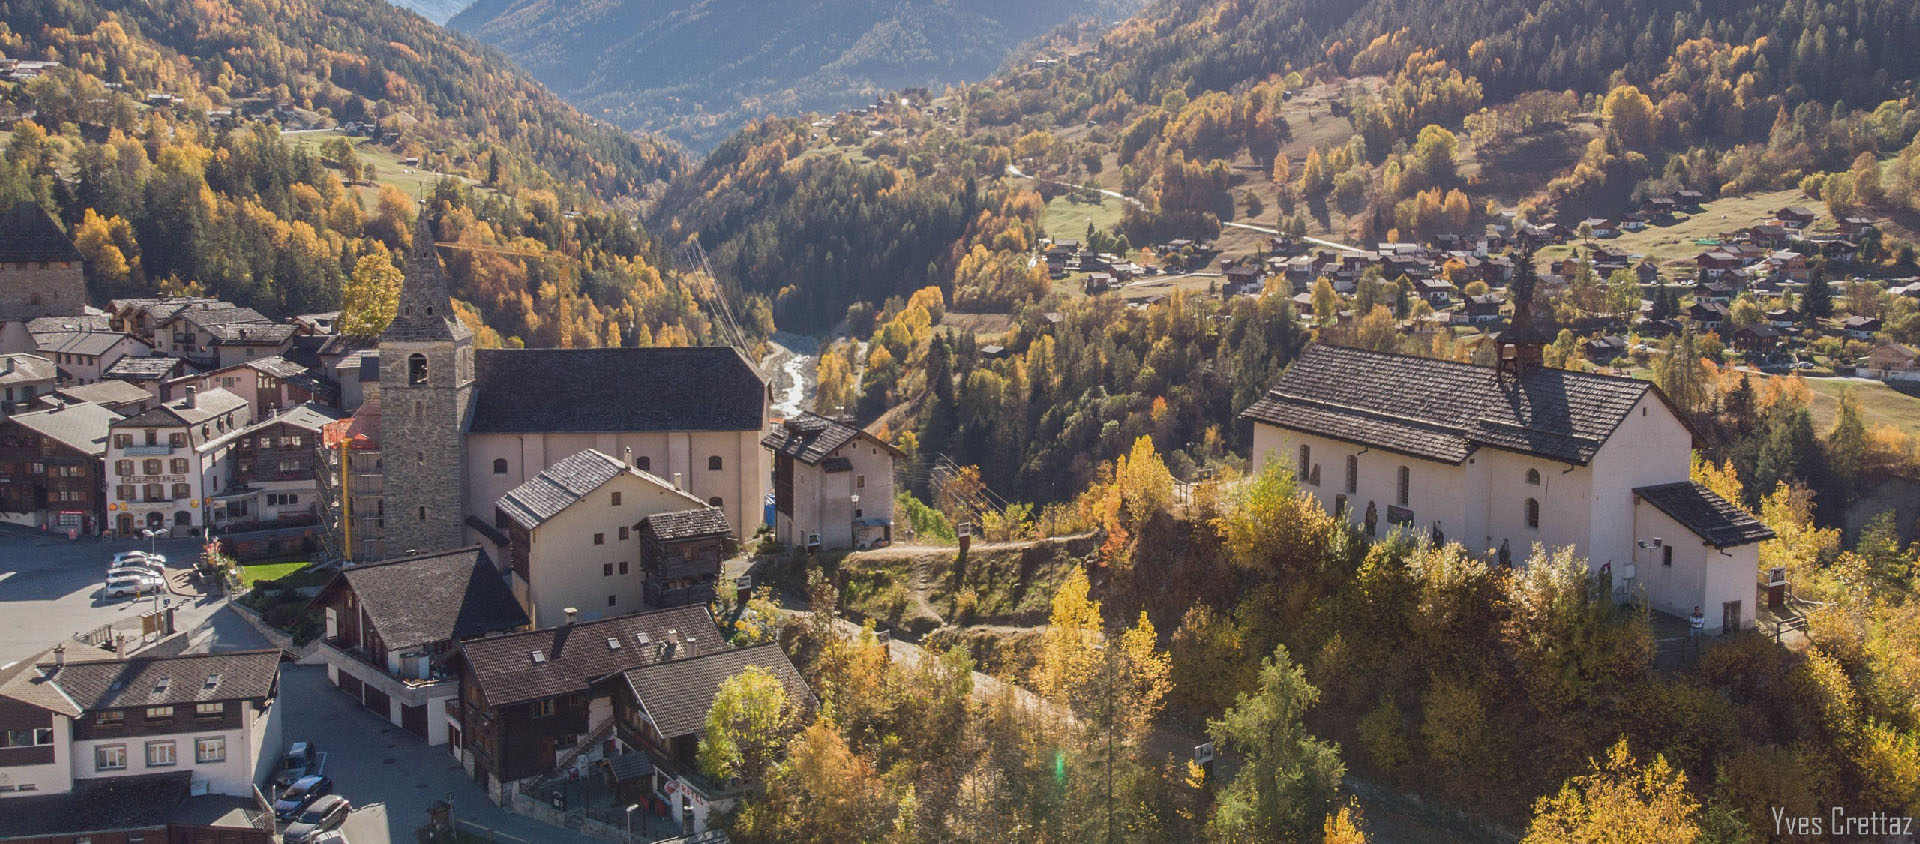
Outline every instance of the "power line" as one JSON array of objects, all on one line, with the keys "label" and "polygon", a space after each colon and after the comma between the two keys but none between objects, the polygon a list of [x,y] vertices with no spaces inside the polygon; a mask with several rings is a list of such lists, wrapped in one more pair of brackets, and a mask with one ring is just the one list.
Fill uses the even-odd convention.
[{"label": "power line", "polygon": [[690,237],[681,251],[683,255],[683,263],[694,264],[714,282],[715,311],[721,317],[725,332],[729,334],[731,344],[744,353],[749,349],[745,337],[734,318],[726,298],[721,280],[712,268],[709,259],[696,234]]}]

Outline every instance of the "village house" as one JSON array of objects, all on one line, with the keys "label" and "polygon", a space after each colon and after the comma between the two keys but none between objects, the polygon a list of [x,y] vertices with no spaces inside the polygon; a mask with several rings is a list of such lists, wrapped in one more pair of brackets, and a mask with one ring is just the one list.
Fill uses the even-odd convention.
[{"label": "village house", "polygon": [[1804,255],[1790,250],[1778,250],[1767,257],[1763,263],[1768,273],[1781,281],[1804,283],[1810,280],[1811,272]]},{"label": "village house", "polygon": [[1773,357],[1785,343],[1785,337],[1781,330],[1765,322],[1752,325],[1742,326],[1733,331],[1729,341],[1733,347],[1744,354],[1762,361]]},{"label": "village house", "polygon": [[[277,649],[163,657],[105,658],[103,652],[69,642],[36,659],[8,668],[0,683],[0,714],[8,726],[0,756],[11,789],[0,790],[0,816],[6,816],[23,795],[68,793],[88,780],[125,778],[174,771],[189,774],[195,790],[247,798],[266,783],[281,750],[281,725],[276,706],[280,653]],[[31,742],[14,743],[25,735]]]},{"label": "village house", "polygon": [[0,520],[61,534],[94,535],[106,525],[103,480],[110,426],[122,416],[97,405],[81,404],[19,414],[0,420]]},{"label": "village house", "polygon": [[1609,362],[1619,357],[1625,353],[1628,345],[1626,339],[1618,335],[1610,334],[1590,339],[1583,344],[1583,349],[1587,359],[1597,364]]},{"label": "village house", "polygon": [[234,443],[227,435],[253,421],[244,399],[218,388],[202,395],[189,386],[182,398],[163,403],[144,412],[112,423],[107,459],[111,489],[108,508],[113,527],[122,537],[143,529],[173,531],[172,535],[199,535],[207,525],[208,496],[221,493]]},{"label": "village house", "polygon": [[195,296],[181,297],[164,296],[160,297],[127,298],[111,300],[108,309],[111,330],[135,335],[154,344],[159,336],[158,327],[186,309],[231,308],[235,305],[211,297]]},{"label": "village house", "polygon": [[1706,200],[1704,193],[1696,190],[1680,190],[1675,192],[1674,197],[1677,206],[1684,210],[1698,211]]},{"label": "village house", "polygon": [[1920,381],[1920,352],[1905,344],[1886,342],[1875,348],[1866,356],[1865,365],[1859,374],[1884,381]]},{"label": "village house", "polygon": [[[155,326],[155,353],[186,359],[203,368],[217,368],[238,362],[229,358],[256,356],[263,357],[277,354],[284,349],[293,332],[291,326],[277,324],[251,308],[228,307],[184,308]],[[264,348],[272,350],[257,354],[239,354],[249,349],[257,351]],[[238,351],[228,351],[224,347],[232,343]],[[262,346],[257,342],[266,337],[268,345]]]},{"label": "village house", "polygon": [[1847,317],[1842,323],[1842,329],[1848,338],[1858,340],[1872,340],[1875,333],[1882,329],[1882,322],[1878,317],[1856,315]]},{"label": "village house", "polygon": [[1876,226],[1872,218],[1850,215],[1841,217],[1836,221],[1837,231],[1839,236],[1857,244],[1865,235],[1877,232]]},{"label": "village house", "polygon": [[1697,331],[1708,331],[1715,330],[1729,318],[1729,308],[1723,301],[1708,299],[1695,302],[1687,308],[1686,315]]},{"label": "village house", "polygon": [[1473,324],[1481,324],[1499,321],[1504,300],[1500,295],[1490,293],[1466,296],[1463,308],[1463,314],[1467,322]]},{"label": "village house", "polygon": [[124,357],[147,357],[153,352],[146,342],[130,335],[108,332],[60,332],[33,334],[39,355],[51,360],[60,367],[59,382],[63,384],[89,384],[100,380],[113,365]]},{"label": "village house", "polygon": [[1764,314],[1764,318],[1768,325],[1781,329],[1791,329],[1798,324],[1800,317],[1798,312],[1790,308],[1768,310]]},{"label": "village house", "polygon": [[803,411],[768,434],[761,443],[774,454],[775,538],[784,544],[812,549],[865,548],[891,541],[894,494],[893,461],[905,455],[899,449],[850,424]]},{"label": "village house", "polygon": [[1715,279],[1738,270],[1745,266],[1744,261],[1739,257],[1723,249],[1716,248],[1697,254],[1694,259],[1698,278],[1703,280]]},{"label": "village house", "polygon": [[194,386],[202,393],[215,389],[222,389],[246,399],[254,418],[262,418],[276,410],[312,403],[334,406],[338,403],[339,391],[334,383],[310,374],[309,369],[276,355],[247,361],[171,380],[165,384],[165,395],[177,395],[188,385]]},{"label": "village house", "polygon": [[638,528],[644,584],[644,600],[649,607],[703,606],[716,600],[718,581],[732,541],[731,531],[723,512],[717,508],[707,508],[653,514],[642,519]]},{"label": "village house", "polygon": [[433,745],[460,744],[457,727],[450,727],[449,712],[458,708],[459,681],[446,670],[445,661],[461,641],[521,630],[530,622],[488,554],[478,546],[342,568],[311,603],[324,611],[325,632],[319,651],[331,683],[380,717]]},{"label": "village house", "polygon": [[458,681],[457,707],[450,711],[449,751],[496,802],[510,806],[523,780],[618,755],[611,689],[594,686],[627,670],[663,660],[691,657],[725,647],[707,608],[688,606],[567,624],[544,629],[475,639],[460,644],[444,663]]},{"label": "village house", "polygon": [[272,409],[263,418],[226,435],[232,450],[231,475],[222,491],[208,495],[213,525],[223,533],[255,529],[318,524],[321,513],[319,474],[327,470],[319,455],[323,427],[341,418],[338,412],[321,405],[301,405],[282,412]]},{"label": "village house", "polygon": [[50,359],[40,355],[20,353],[0,355],[0,415],[13,414],[33,407],[36,397],[50,393],[54,388],[57,367]]},{"label": "village house", "polygon": [[803,678],[778,644],[769,643],[744,648],[708,651],[646,664],[627,670],[599,686],[610,690],[618,742],[627,752],[613,756],[615,762],[632,753],[644,754],[645,764],[625,766],[635,770],[651,769],[641,789],[669,806],[670,817],[688,834],[706,833],[713,814],[731,809],[743,791],[739,784],[714,782],[701,772],[696,756],[716,694],[725,681],[751,668],[762,669],[780,681],[790,705],[800,711],[812,710],[818,703]]},{"label": "village house", "polygon": [[1791,206],[1777,210],[1774,215],[1774,219],[1784,226],[1796,229],[1802,229],[1812,224],[1816,218],[1816,214],[1810,209],[1797,206]]},{"label": "village house", "polygon": [[6,801],[5,811],[0,811],[0,841],[9,844],[74,844],[78,842],[219,842],[223,844],[271,844],[276,841],[274,817],[259,798],[202,792],[189,771],[169,771],[160,773],[77,781],[70,792],[55,794],[30,794]]},{"label": "village house", "polygon": [[328,336],[336,334],[341,311],[331,311],[322,313],[302,314],[289,318],[288,322],[295,328],[297,334],[308,336]]},{"label": "village house", "polygon": [[1772,535],[1761,523],[1687,478],[1694,434],[1658,389],[1646,381],[1540,367],[1545,336],[1520,320],[1500,337],[1499,368],[1322,345],[1309,346],[1268,394],[1242,414],[1252,422],[1255,464],[1285,460],[1305,490],[1324,507],[1378,535],[1396,526],[1457,540],[1476,553],[1489,550],[1499,563],[1522,564],[1536,545],[1549,549],[1568,546],[1630,595],[1642,595],[1655,610],[1683,617],[1702,606],[1711,632],[1752,627],[1758,543]]},{"label": "village house", "polygon": [[[536,626],[554,626],[569,618],[568,610],[588,620],[638,611],[646,605],[647,588],[640,528],[645,517],[701,509],[713,509],[715,518],[726,521],[719,507],[706,508],[703,502],[665,480],[620,459],[589,449],[558,462],[499,498],[489,538],[511,573],[512,590]],[[718,577],[718,559],[714,559],[712,577]]]},{"label": "village house", "polygon": [[165,388],[166,383],[194,370],[193,366],[183,359],[163,356],[138,357],[127,356],[121,358],[101,374],[104,380],[115,380],[134,385],[146,391],[155,399],[169,398]]},{"label": "village house", "polygon": [[1617,237],[1620,233],[1617,224],[1613,220],[1606,218],[1589,218],[1581,221],[1581,227],[1585,228],[1591,237],[1598,238],[1610,238]]}]

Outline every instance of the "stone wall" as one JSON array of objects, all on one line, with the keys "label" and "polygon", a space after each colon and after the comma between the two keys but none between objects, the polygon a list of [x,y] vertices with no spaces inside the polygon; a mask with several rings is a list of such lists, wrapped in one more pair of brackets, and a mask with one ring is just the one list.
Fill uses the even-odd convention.
[{"label": "stone wall", "polygon": [[23,321],[48,315],[66,316],[82,314],[86,301],[86,288],[81,264],[77,262],[51,262],[44,265],[37,263],[0,263],[0,321]]}]

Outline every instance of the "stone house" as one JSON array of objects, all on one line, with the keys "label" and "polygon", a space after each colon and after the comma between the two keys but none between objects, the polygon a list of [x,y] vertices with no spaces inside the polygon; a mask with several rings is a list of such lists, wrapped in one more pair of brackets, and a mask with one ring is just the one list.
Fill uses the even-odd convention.
[{"label": "stone house", "polygon": [[704,508],[701,501],[665,480],[591,448],[556,463],[498,499],[490,537],[506,565],[513,591],[536,626],[553,627],[568,619],[570,610],[587,619],[631,613],[647,605],[647,579],[640,530],[645,517],[698,509],[713,509],[713,518],[726,520],[719,508]]},{"label": "stone house", "polygon": [[107,459],[111,489],[108,508],[113,528],[125,537],[141,529],[170,530],[175,535],[200,535],[207,525],[208,496],[222,493],[229,473],[226,462],[236,446],[229,434],[252,422],[248,406],[241,397],[217,388],[204,394],[189,386],[182,398],[165,402],[134,416],[112,422]]},{"label": "stone house", "polygon": [[52,392],[55,383],[57,367],[49,358],[41,355],[19,353],[0,355],[0,415],[8,415],[32,408],[36,397]]},{"label": "stone house", "polygon": [[231,473],[222,491],[208,495],[213,525],[222,533],[260,528],[317,524],[322,513],[318,475],[326,469],[320,450],[322,429],[341,417],[331,408],[309,404],[294,407],[284,412],[271,409],[265,417],[226,435],[232,450]]},{"label": "stone house", "polygon": [[107,525],[103,483],[104,463],[111,425],[122,418],[119,414],[97,405],[80,404],[15,415],[0,422],[0,520],[45,529],[54,533],[76,532],[80,535],[95,535]]},{"label": "stone house", "polygon": [[0,218],[0,326],[5,326],[9,351],[25,351],[19,345],[28,321],[39,317],[77,315],[85,311],[86,293],[82,256],[56,221],[35,203],[25,201],[17,203]]},{"label": "stone house", "polygon": [[445,661],[461,641],[524,629],[529,620],[483,548],[468,548],[342,568],[314,599],[312,605],[323,609],[326,629],[319,651],[331,683],[382,718],[432,745],[459,744],[458,729],[450,727],[449,710],[457,713],[459,681],[446,670]]},{"label": "stone house", "polygon": [[[1645,381],[1541,367],[1537,356],[1545,338],[1505,345],[1500,368],[1322,345],[1309,346],[1268,394],[1241,415],[1253,423],[1253,459],[1259,464],[1285,460],[1305,491],[1327,508],[1379,535],[1395,527],[1438,534],[1517,566],[1534,547],[1571,547],[1593,570],[1610,572],[1616,588],[1643,595],[1654,609],[1683,616],[1703,606],[1711,631],[1752,626],[1758,542],[1772,536],[1762,525],[1702,487],[1680,492],[1673,484],[1687,486],[1693,433],[1657,388]],[[1677,549],[1671,561],[1650,558],[1638,543],[1656,538]],[[1689,534],[1712,552],[1695,552]]]},{"label": "stone house", "polygon": [[870,547],[891,540],[894,494],[893,461],[905,453],[853,425],[804,411],[768,433],[761,443],[774,454],[775,538],[790,546],[813,548],[843,548]]}]

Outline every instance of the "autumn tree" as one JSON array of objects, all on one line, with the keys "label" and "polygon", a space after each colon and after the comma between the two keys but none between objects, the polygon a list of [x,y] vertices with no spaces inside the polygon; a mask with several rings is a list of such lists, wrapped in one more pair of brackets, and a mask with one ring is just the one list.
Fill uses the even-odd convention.
[{"label": "autumn tree", "polygon": [[1624,150],[1643,150],[1651,146],[1655,138],[1655,111],[1651,100],[1634,85],[1622,85],[1611,90],[1603,101],[1602,114],[1610,137]]},{"label": "autumn tree", "polygon": [[779,678],[764,668],[749,666],[744,671],[722,682],[715,695],[698,748],[698,763],[706,775],[723,782],[734,778],[757,780],[764,774],[786,736],[793,717],[787,692]]},{"label": "autumn tree", "polygon": [[404,275],[382,250],[361,256],[342,289],[341,301],[340,334],[357,337],[374,337],[384,331],[395,315]]},{"label": "autumn tree", "polygon": [[1306,841],[1322,827],[1344,771],[1337,747],[1308,734],[1302,719],[1320,696],[1299,667],[1293,664],[1284,646],[1278,646],[1263,664],[1254,690],[1244,695],[1220,718],[1209,723],[1209,736],[1221,746],[1245,757],[1240,771],[1222,789],[1208,827],[1217,839],[1229,841]]},{"label": "autumn tree", "polygon": [[1670,766],[1663,756],[1656,756],[1650,764],[1642,765],[1634,759],[1624,737],[1608,751],[1604,760],[1590,760],[1590,772],[1571,778],[1557,794],[1543,797],[1535,804],[1534,817],[1521,844],[1693,844],[1700,839],[1699,804],[1687,790],[1685,773]]}]

